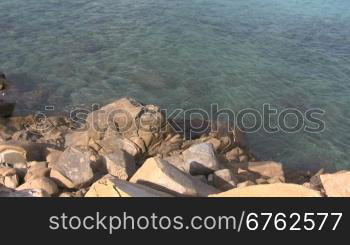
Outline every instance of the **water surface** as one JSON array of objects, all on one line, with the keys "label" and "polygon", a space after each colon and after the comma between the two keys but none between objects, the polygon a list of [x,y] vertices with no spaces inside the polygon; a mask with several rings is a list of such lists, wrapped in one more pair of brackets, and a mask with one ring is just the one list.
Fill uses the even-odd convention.
[{"label": "water surface", "polygon": [[17,110],[28,112],[44,109],[44,105],[53,105],[57,111],[65,111],[76,105],[88,106],[93,103],[106,103],[121,96],[132,96],[144,102],[158,104],[168,109],[197,107],[208,109],[211,103],[218,103],[220,107],[238,110],[249,107],[261,110],[265,102],[280,110],[291,107],[304,111],[316,107],[325,109],[326,130],[319,134],[298,133],[294,134],[267,134],[263,132],[249,136],[251,146],[260,158],[278,160],[289,166],[310,168],[331,165],[339,169],[350,168],[349,146],[350,140],[350,82],[350,0],[296,0],[290,1],[272,0],[106,0],[0,0],[0,69],[23,88],[21,99],[25,101]]}]

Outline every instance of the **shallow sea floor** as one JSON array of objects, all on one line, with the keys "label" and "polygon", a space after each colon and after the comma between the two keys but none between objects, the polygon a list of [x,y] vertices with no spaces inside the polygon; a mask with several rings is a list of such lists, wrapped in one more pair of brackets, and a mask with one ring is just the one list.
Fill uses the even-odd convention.
[{"label": "shallow sea floor", "polygon": [[17,107],[17,113],[30,113],[44,109],[46,105],[55,106],[56,112],[67,111],[76,106],[88,107],[93,103],[104,104],[122,96],[132,96],[146,103],[158,104],[170,110],[196,108],[209,109],[212,103],[237,111],[244,108],[254,108],[262,112],[262,104],[267,103],[280,111],[286,108],[295,108],[303,112],[312,108],[321,108],[327,112],[321,119],[325,121],[326,130],[321,133],[312,134],[302,131],[291,134],[282,133],[268,134],[262,131],[248,136],[251,149],[260,158],[281,161],[290,167],[318,168],[322,166],[350,169],[350,95],[350,0],[296,0],[292,1],[270,0],[171,0],[9,0],[0,0],[0,68],[20,89],[21,102]]}]

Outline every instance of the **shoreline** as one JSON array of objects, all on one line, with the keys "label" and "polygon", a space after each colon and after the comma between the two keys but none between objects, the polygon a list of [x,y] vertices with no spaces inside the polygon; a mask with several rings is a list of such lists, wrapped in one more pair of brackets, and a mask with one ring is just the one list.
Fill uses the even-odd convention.
[{"label": "shoreline", "polygon": [[[187,134],[189,125],[184,121],[182,127],[182,134],[174,129],[175,121],[168,120],[161,112],[161,108],[155,105],[146,105],[132,98],[124,97],[88,114],[85,123],[63,116],[53,116],[40,121],[32,115],[24,117],[9,117],[12,106],[1,100],[4,114],[0,126],[0,196],[19,196],[100,197],[104,196],[123,197],[153,196],[157,197],[168,196],[195,197],[220,196],[313,196],[349,196],[350,171],[341,171],[333,174],[325,173],[322,169],[314,173],[285,169],[282,163],[270,161],[258,161],[245,145],[243,136],[240,132],[232,130],[220,130],[221,125],[211,122],[208,130],[189,138]],[[5,75],[1,74],[1,91],[7,88]]]}]

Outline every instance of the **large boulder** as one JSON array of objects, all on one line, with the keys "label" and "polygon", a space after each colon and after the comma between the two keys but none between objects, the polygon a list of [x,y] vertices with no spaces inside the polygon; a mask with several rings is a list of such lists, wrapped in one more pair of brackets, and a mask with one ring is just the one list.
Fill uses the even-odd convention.
[{"label": "large boulder", "polygon": [[52,165],[52,169],[50,175],[51,179],[52,177],[59,185],[68,188],[79,188],[91,182],[93,178],[93,171],[90,165],[90,155],[88,152],[84,152],[74,148],[70,147],[65,150],[60,156],[57,162]]},{"label": "large boulder", "polygon": [[128,182],[117,178],[113,176],[109,175],[102,178],[93,184],[85,195],[85,197],[172,197],[169,194],[159,191],[153,189],[146,186]]},{"label": "large boulder", "polygon": [[131,182],[146,185],[152,188],[180,196],[206,196],[213,193],[217,193],[218,190],[183,172],[166,161],[162,159],[158,158],[148,158],[145,162],[132,177],[130,180]]},{"label": "large boulder", "polygon": [[304,187],[300,185],[292,184],[279,183],[275,184],[267,184],[248,186],[249,187],[236,188],[228,191],[213,195],[209,195],[209,197],[321,197],[320,192]]},{"label": "large boulder", "polygon": [[330,197],[350,197],[350,171],[342,171],[332,174],[324,174],[320,175],[321,182],[325,191],[327,196]]},{"label": "large boulder", "polygon": [[199,144],[196,144],[192,146],[183,152],[183,156],[188,172],[193,175],[197,175],[208,174],[213,172],[219,169],[219,163],[216,157],[213,147],[213,145],[209,143],[203,143]]}]

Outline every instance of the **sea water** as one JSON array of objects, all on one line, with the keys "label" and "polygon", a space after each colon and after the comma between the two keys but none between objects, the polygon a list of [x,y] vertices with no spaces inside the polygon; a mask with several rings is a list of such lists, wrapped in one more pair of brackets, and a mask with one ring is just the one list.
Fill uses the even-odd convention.
[{"label": "sea water", "polygon": [[296,133],[281,133],[269,134],[263,131],[248,135],[250,148],[260,159],[281,161],[289,167],[314,168],[325,166],[341,169],[350,169],[349,145],[350,141],[350,0],[344,0],[98,0],[0,0],[0,69],[22,89],[20,99],[25,102],[18,106],[16,110],[29,113],[44,109],[45,105],[54,106],[57,112],[67,111],[76,106],[88,107],[94,103],[104,104],[123,96],[131,96],[143,102],[157,104],[170,110],[200,108],[208,111],[212,103],[218,104],[219,108],[229,108],[236,111],[246,108],[254,108],[261,112],[263,103],[277,109],[294,108],[304,112],[313,108],[320,108],[326,112],[321,118],[325,123],[325,130],[318,133],[309,133],[302,130]]}]

